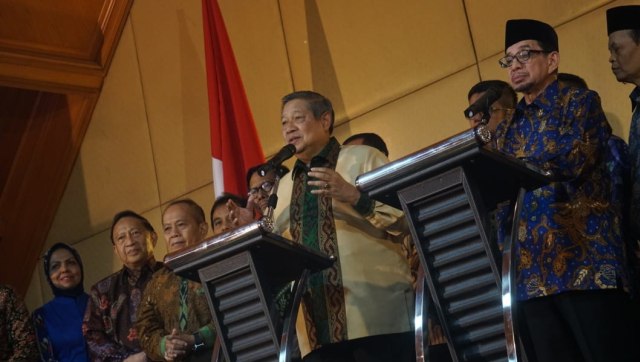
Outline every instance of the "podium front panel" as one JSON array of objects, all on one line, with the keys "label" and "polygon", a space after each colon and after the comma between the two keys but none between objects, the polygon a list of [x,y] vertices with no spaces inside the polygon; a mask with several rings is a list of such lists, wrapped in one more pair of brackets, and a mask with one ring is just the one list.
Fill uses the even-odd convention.
[{"label": "podium front panel", "polygon": [[406,215],[410,220],[410,226],[427,278],[428,287],[444,331],[449,341],[452,354],[460,361],[507,361],[507,347],[504,330],[500,275],[495,262],[497,252],[486,240],[483,223],[473,195],[474,191],[469,183],[462,167],[454,169],[401,190],[399,194]]},{"label": "podium front panel", "polygon": [[[505,265],[511,265],[511,254],[502,255],[487,237],[488,214],[502,201],[514,201],[523,195],[524,190],[532,190],[553,181],[553,175],[521,160],[495,150],[487,142],[485,126],[478,126],[359,176],[356,180],[357,188],[376,200],[404,210],[425,273],[429,291],[444,329],[454,361],[517,361],[512,310],[513,302],[510,289],[504,287],[502,275],[506,276],[506,285],[511,286],[513,282],[510,270],[504,270]],[[422,336],[416,335],[417,344],[423,343]],[[510,240],[505,240],[505,250],[509,250]],[[418,345],[416,351],[423,350]],[[417,328],[417,334],[423,329]]]},{"label": "podium front panel", "polygon": [[279,342],[277,336],[276,327],[269,308],[271,304],[264,292],[264,288],[260,284],[250,252],[245,251],[225,259],[221,260],[199,270],[200,278],[205,286],[215,318],[216,328],[220,333],[223,345],[227,347],[223,349],[226,358],[230,361],[277,361],[279,352]]},{"label": "podium front panel", "polygon": [[[301,276],[324,269],[333,263],[333,259],[268,231],[260,222],[254,222],[229,232],[204,241],[200,244],[166,256],[165,264],[177,274],[202,283],[205,289],[215,325],[220,337],[223,353],[227,361],[277,361],[281,355],[289,355],[289,342],[280,342],[281,335],[290,335],[292,331],[282,329],[286,321],[281,321],[274,296],[278,291],[282,291],[292,281],[299,289]],[[283,313],[287,314],[298,307],[289,302]]]}]

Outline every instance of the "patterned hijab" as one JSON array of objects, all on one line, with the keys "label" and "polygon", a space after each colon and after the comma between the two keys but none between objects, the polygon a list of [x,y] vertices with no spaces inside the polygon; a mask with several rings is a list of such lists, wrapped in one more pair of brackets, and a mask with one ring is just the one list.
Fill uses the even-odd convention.
[{"label": "patterned hijab", "polygon": [[[75,297],[83,294],[84,290],[83,286],[84,276],[82,261],[78,252],[70,246],[64,243],[56,243],[43,255],[43,266],[45,275],[54,295],[57,296],[70,296]],[[50,265],[52,254],[59,249],[66,249],[71,253],[78,263],[81,273],[80,283],[73,288],[66,290],[58,288],[52,283],[50,275]]]}]

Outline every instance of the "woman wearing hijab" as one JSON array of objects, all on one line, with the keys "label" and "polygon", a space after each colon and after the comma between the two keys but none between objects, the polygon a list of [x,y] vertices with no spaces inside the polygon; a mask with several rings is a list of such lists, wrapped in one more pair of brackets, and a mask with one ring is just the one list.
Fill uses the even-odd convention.
[{"label": "woman wearing hijab", "polygon": [[35,325],[39,348],[42,361],[88,361],[88,356],[82,330],[82,321],[87,305],[88,297],[83,288],[83,270],[81,258],[75,249],[63,243],[57,243],[50,248],[43,257],[45,275],[54,295],[53,299],[34,311],[32,316]]}]

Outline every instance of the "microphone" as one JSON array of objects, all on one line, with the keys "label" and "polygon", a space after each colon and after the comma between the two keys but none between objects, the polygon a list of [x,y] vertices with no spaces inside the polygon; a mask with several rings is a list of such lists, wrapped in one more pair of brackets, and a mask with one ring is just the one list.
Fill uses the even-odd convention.
[{"label": "microphone", "polygon": [[497,87],[491,87],[478,99],[474,103],[464,110],[464,116],[469,119],[473,118],[477,113],[483,113],[483,119],[486,118],[487,120],[490,112],[490,106],[502,96],[502,90]]},{"label": "microphone", "polygon": [[259,175],[264,177],[269,171],[273,169],[277,169],[282,163],[292,157],[296,152],[296,147],[292,144],[288,144],[279,151],[268,161],[258,169]]}]

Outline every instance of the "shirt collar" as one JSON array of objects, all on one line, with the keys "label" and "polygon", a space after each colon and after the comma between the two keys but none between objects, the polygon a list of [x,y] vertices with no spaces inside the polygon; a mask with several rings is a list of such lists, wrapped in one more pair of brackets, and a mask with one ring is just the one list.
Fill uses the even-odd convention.
[{"label": "shirt collar", "polygon": [[640,86],[636,86],[629,96],[630,97],[632,112],[634,111],[637,106],[640,102]]},{"label": "shirt collar", "polygon": [[140,270],[133,270],[129,268],[125,265],[123,265],[123,268],[127,276],[131,276],[135,278],[139,278],[142,273],[149,273],[149,272],[153,273],[157,269],[156,265],[157,263],[155,259],[154,255],[151,255],[146,264],[142,266]]},{"label": "shirt collar", "polygon": [[553,110],[555,103],[555,99],[559,93],[559,84],[557,80],[548,85],[543,91],[540,95],[538,95],[531,104],[527,105],[524,96],[517,105],[517,109],[523,110],[528,107],[536,107],[542,109],[545,113]]},{"label": "shirt collar", "polygon": [[315,156],[311,160],[309,167],[303,162],[298,159],[295,163],[292,174],[292,179],[300,172],[309,172],[310,168],[315,167],[328,167],[330,163],[328,156],[331,152],[337,148],[342,147],[335,137],[331,137],[329,141],[321,151]]}]

